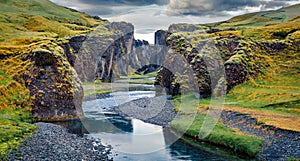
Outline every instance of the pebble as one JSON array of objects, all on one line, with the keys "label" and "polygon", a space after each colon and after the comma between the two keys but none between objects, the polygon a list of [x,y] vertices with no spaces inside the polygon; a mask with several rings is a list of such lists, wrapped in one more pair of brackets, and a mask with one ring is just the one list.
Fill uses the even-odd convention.
[{"label": "pebble", "polygon": [[67,129],[61,126],[48,123],[44,123],[40,122],[35,124],[39,128],[34,135],[29,139],[23,142],[19,149],[14,151],[9,155],[8,160],[14,161],[15,160],[22,160],[26,161],[30,160],[49,161],[55,161],[60,160],[73,161],[82,160],[91,161],[95,160],[99,161],[106,161],[111,160],[110,155],[111,147],[102,145],[100,140],[98,140],[91,138],[83,138],[74,134],[68,133]]},{"label": "pebble", "polygon": [[300,137],[300,133],[298,132],[286,130],[279,129],[271,126],[262,125],[257,123],[256,119],[250,117],[250,116],[238,113],[232,112],[223,111],[221,117],[222,122],[228,126],[231,127],[237,128],[241,131],[246,134],[250,134],[263,139],[265,142],[260,151],[256,159],[261,160],[272,161],[274,160],[279,161],[283,161],[287,160],[291,158],[300,158],[300,140],[294,139]]},{"label": "pebble", "polygon": [[165,96],[158,96],[160,97],[155,97],[151,98],[147,97],[138,99],[121,105],[114,108],[111,110],[119,115],[126,117],[131,117],[142,120],[142,121],[153,124],[163,126],[168,126],[171,121],[175,118],[177,114],[174,109],[174,107],[168,99],[167,100]]}]

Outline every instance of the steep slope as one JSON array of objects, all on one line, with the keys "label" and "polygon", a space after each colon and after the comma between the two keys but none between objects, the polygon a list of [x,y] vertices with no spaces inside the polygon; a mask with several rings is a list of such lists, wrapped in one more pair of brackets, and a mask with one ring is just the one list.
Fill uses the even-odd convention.
[{"label": "steep slope", "polygon": [[6,0],[1,0],[0,19],[0,32],[1,44],[12,45],[24,45],[29,44],[36,41],[54,38],[67,36],[76,34],[85,33],[91,30],[91,27],[95,26],[101,23],[103,21],[97,20],[86,14],[81,13],[77,11],[58,6],[51,2],[47,0],[23,0],[25,1],[15,0],[10,1]]},{"label": "steep slope", "polygon": [[97,20],[85,14],[58,6],[47,0],[37,1],[4,1],[1,1],[0,16],[1,14],[0,35],[1,39],[0,46],[0,69],[10,77],[27,87],[30,91],[31,98],[33,105],[33,115],[42,119],[65,119],[71,117],[76,117],[81,114],[81,106],[83,94],[81,84],[73,67],[71,62],[76,50],[68,53],[63,49],[75,35],[88,33],[98,24],[102,24],[102,20]]},{"label": "steep slope", "polygon": [[[158,73],[155,83],[158,91],[173,95],[182,95],[173,97],[175,109],[181,113],[180,118],[171,121],[171,127],[201,141],[208,139],[211,143],[215,139],[217,144],[224,143],[232,143],[238,139],[228,140],[225,132],[217,132],[218,137],[207,136],[203,138],[200,134],[200,130],[210,126],[211,122],[205,124],[204,120],[212,116],[234,130],[240,130],[240,134],[255,136],[264,139],[265,143],[257,146],[249,139],[245,141],[239,140],[238,144],[244,144],[233,150],[240,148],[244,150],[250,147],[253,151],[250,155],[260,160],[292,160],[299,157],[298,144],[299,146],[300,94],[299,74],[300,70],[300,30],[299,15],[300,4],[278,10],[248,14],[236,17],[224,22],[200,25],[184,24],[172,24],[167,31],[159,31],[155,40],[159,44],[166,44],[169,48],[167,58],[162,69]],[[226,100],[217,97],[227,93]],[[270,135],[280,137],[270,141]],[[277,131],[285,131],[277,135]],[[223,113],[219,118],[218,112]],[[216,125],[213,130],[219,129]],[[221,100],[218,104],[215,100]],[[248,124],[251,119],[252,125]],[[182,59],[186,61],[177,61]],[[192,116],[196,116],[194,120]],[[187,125],[192,123],[192,126]]]},{"label": "steep slope", "polygon": [[[64,120],[72,118],[76,118],[82,115],[82,111],[81,107],[84,94],[83,92],[82,81],[93,81],[98,78],[104,80],[111,80],[113,76],[117,76],[120,74],[126,75],[126,68],[118,68],[116,63],[128,61],[128,54],[134,49],[133,25],[125,22],[119,22],[111,23],[98,17],[93,17],[77,11],[59,6],[47,0],[0,0],[0,75],[1,79],[0,110],[0,131],[2,131],[0,143],[0,158],[18,145],[26,135],[34,130],[34,126],[28,123],[34,118],[37,120]],[[126,63],[123,67],[129,66]]]},{"label": "steep slope", "polygon": [[[299,49],[300,23],[298,18],[300,5],[295,5],[290,7],[284,8],[274,11],[256,13],[235,17],[227,21],[214,24],[201,25],[181,24],[177,24],[171,25],[166,33],[168,33],[167,44],[171,51],[170,55],[178,54],[184,56],[188,63],[191,67],[198,81],[200,95],[206,97],[210,95],[214,92],[218,93],[218,88],[223,86],[226,82],[228,91],[237,85],[249,80],[255,79],[264,75],[270,75],[270,70],[283,71],[288,71],[284,66],[288,65],[290,69],[299,70]],[[189,80],[176,82],[174,76],[177,73],[171,73],[164,68],[157,78],[156,84],[164,86],[170,89],[170,94],[180,93],[178,89],[179,84]],[[223,77],[221,73],[213,73],[212,70],[222,72],[223,69],[225,74]],[[216,65],[224,66],[224,68],[216,68]],[[270,17],[260,20],[257,19],[267,16]],[[275,17],[283,17],[281,20]],[[225,83],[222,77],[227,79]],[[168,79],[163,77],[170,77]]]},{"label": "steep slope", "polygon": [[135,41],[133,35],[134,28],[132,24],[121,22],[117,22],[111,23],[98,17],[94,17],[77,11],[59,6],[47,0],[27,0],[23,1],[15,0],[1,0],[0,19],[0,70],[30,90],[33,116],[43,120],[60,119],[66,119],[80,116],[82,114],[81,107],[83,96],[82,81],[92,81],[99,79],[106,81],[110,81],[116,77],[127,74],[129,56],[135,47]]}]

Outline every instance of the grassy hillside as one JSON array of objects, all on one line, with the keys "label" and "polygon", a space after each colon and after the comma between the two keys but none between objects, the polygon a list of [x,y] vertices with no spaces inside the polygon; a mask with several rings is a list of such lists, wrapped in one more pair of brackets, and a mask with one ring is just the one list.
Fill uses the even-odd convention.
[{"label": "grassy hillside", "polygon": [[[61,73],[58,81],[57,86],[61,85],[66,87],[74,85],[67,79],[59,80],[64,77],[68,77],[68,74],[72,73],[73,69],[65,69],[71,67],[62,49],[58,44],[67,43],[69,37],[76,35],[82,35],[95,30],[96,26],[101,25],[104,21],[96,17],[92,17],[86,14],[59,6],[47,0],[0,0],[0,79],[0,153],[0,160],[5,158],[5,155],[18,146],[26,136],[30,135],[35,130],[35,126],[29,123],[33,120],[32,113],[32,101],[37,98],[30,95],[30,91],[26,89],[25,84],[30,85],[30,79],[25,82],[24,77],[27,75],[31,76],[31,71],[38,69],[32,60],[28,59],[31,52],[41,48],[46,48],[51,51],[51,54],[55,54],[52,58],[58,59],[56,60],[62,64],[56,65],[57,69],[56,71]],[[44,91],[38,91],[39,92],[32,95],[40,95]],[[45,71],[42,67],[36,74]]]},{"label": "grassy hillside", "polygon": [[86,14],[81,13],[77,11],[58,6],[48,0],[1,0],[0,2],[1,6],[0,11],[0,45],[26,45],[43,40],[47,40],[55,38],[81,34],[90,31],[92,27],[97,25],[101,23],[101,20],[97,20]]},{"label": "grassy hillside", "polygon": [[[245,114],[257,119],[257,123],[276,127],[282,129],[295,131],[299,132],[300,112],[300,86],[299,82],[300,70],[300,4],[272,11],[252,13],[235,17],[227,21],[213,24],[197,25],[182,24],[171,26],[176,31],[169,38],[171,44],[178,43],[177,50],[192,60],[192,66],[204,57],[201,53],[191,52],[193,48],[197,48],[208,40],[213,40],[212,45],[216,47],[225,64],[225,68],[229,67],[245,67],[238,71],[246,72],[246,79],[237,84],[228,92],[224,106],[224,110]],[[205,114],[210,104],[210,98],[204,98],[193,102],[187,105],[180,107],[175,103],[176,109],[182,113],[182,118],[173,121],[171,125],[174,128],[185,132],[191,136],[197,136],[199,131],[195,125],[201,125],[202,119],[195,119],[192,125],[187,129],[187,123],[192,123],[189,119],[194,112],[200,111]],[[246,151],[251,148],[251,156],[259,151],[260,145],[255,139],[248,139],[248,143],[244,141],[238,142],[244,145],[239,147]],[[215,142],[226,144],[235,143],[229,139],[231,134],[225,132],[219,131],[219,135],[224,135],[215,138],[223,138]],[[214,132],[206,139],[210,142],[214,142]],[[182,37],[180,41],[175,42],[174,38],[178,38],[178,36]],[[219,123],[214,130],[219,130]],[[204,55],[210,60],[209,54]],[[184,31],[187,29],[194,29],[192,31]],[[174,98],[176,103],[178,98]]]},{"label": "grassy hillside", "polygon": [[300,4],[299,4],[288,7],[282,8],[278,10],[253,13],[251,13],[235,17],[227,21],[214,24],[210,25],[221,29],[229,29],[229,28],[237,30],[235,33],[241,36],[250,37],[261,39],[278,39],[282,40],[286,38],[299,38],[299,34],[300,18],[299,12]]},{"label": "grassy hillside", "polygon": [[[278,118],[268,118],[263,121],[267,124],[277,126],[284,129],[299,131],[299,124],[298,122],[300,114],[300,86],[299,82],[300,64],[300,12],[299,14],[300,4],[296,5],[273,11],[262,12],[244,15],[233,18],[223,23],[219,24],[219,28],[228,27],[232,27],[240,31],[240,36],[253,39],[258,42],[265,42],[276,45],[271,46],[274,50],[265,55],[268,59],[270,66],[262,73],[257,77],[253,78],[249,78],[247,82],[237,86],[227,94],[227,102],[236,102],[238,106],[249,108],[260,109],[274,112],[276,114],[292,115],[286,119]],[[254,53],[258,55],[262,53]]]},{"label": "grassy hillside", "polygon": [[25,137],[29,135],[36,129],[35,126],[30,123],[32,121],[31,108],[30,98],[29,91],[24,87],[15,81],[9,78],[9,76],[0,71],[0,131],[0,159],[4,159],[4,154],[8,153],[19,145]]}]

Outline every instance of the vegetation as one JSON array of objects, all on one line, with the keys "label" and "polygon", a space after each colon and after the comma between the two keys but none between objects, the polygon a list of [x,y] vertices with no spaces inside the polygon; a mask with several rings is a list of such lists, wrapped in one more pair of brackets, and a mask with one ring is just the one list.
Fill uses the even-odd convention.
[{"label": "vegetation", "polygon": [[[242,114],[246,114],[256,119],[258,124],[267,125],[286,130],[290,130],[299,132],[300,122],[300,85],[299,79],[300,59],[299,52],[300,28],[299,10],[300,4],[274,11],[261,12],[248,14],[235,17],[230,20],[223,22],[198,26],[192,25],[173,25],[171,29],[176,29],[174,33],[169,37],[171,44],[178,44],[174,47],[189,59],[192,59],[191,64],[198,67],[193,70],[202,74],[200,78],[206,77],[205,69],[202,69],[198,66],[202,64],[203,53],[210,60],[206,50],[202,49],[200,53],[193,52],[193,49],[209,40],[213,40],[214,44],[223,60],[225,65],[226,70],[231,68],[238,69],[235,73],[248,73],[244,75],[239,75],[238,79],[234,78],[234,73],[228,73],[227,78],[230,78],[228,83],[240,81],[239,83],[233,84],[227,94],[223,110],[236,112]],[[211,98],[192,99],[194,95],[177,96],[172,100],[175,106],[175,110],[180,112],[183,116],[179,119],[174,120],[170,125],[175,129],[184,132],[188,135],[197,138],[206,113],[210,105]],[[234,129],[229,129],[219,122],[215,127],[211,134],[200,140],[223,145],[229,147],[238,152],[242,152],[252,156],[256,154],[263,143],[261,139],[256,138],[242,134]],[[200,87],[207,87],[203,82],[198,81]],[[188,32],[186,28],[197,31]],[[243,76],[243,80],[239,81]]]},{"label": "vegetation", "polygon": [[145,74],[138,74],[136,73],[128,74],[128,76],[122,76],[119,78],[124,79],[143,79],[152,78],[156,76],[157,75],[157,71],[155,72],[148,73],[144,75]]},{"label": "vegetation", "polygon": [[[38,65],[45,65],[54,59],[61,63],[56,66],[60,76],[65,78],[56,86],[66,85],[62,83],[69,81],[67,80],[73,72],[69,67],[71,66],[63,56],[63,50],[59,45],[67,43],[70,36],[77,35],[81,35],[95,30],[96,26],[100,25],[105,22],[97,17],[92,17],[86,14],[70,9],[59,6],[48,0],[0,0],[0,60],[0,141],[0,160],[4,159],[7,154],[13,149],[18,147],[24,138],[31,135],[36,128],[31,122],[34,119],[32,115],[32,107],[33,101],[37,98],[34,96],[30,96],[30,91],[24,86],[31,83],[29,78],[26,83],[23,77],[28,76],[33,77],[35,76],[31,73],[34,67],[34,63],[29,59],[31,51],[36,51],[37,48],[41,49],[42,56],[46,57],[47,62],[38,62]],[[34,95],[41,94],[35,91]],[[69,89],[68,92],[76,92]],[[73,85],[73,88],[79,84]],[[42,69],[40,71],[46,71]]]},{"label": "vegetation", "polygon": [[114,92],[111,90],[104,90],[100,89],[102,90],[96,90],[88,92],[86,92],[84,93],[84,97],[92,96],[93,95],[97,95],[109,93]]},{"label": "vegetation", "polygon": [[[227,95],[225,110],[238,112],[244,114],[249,114],[261,123],[284,129],[299,131],[300,113],[300,92],[299,72],[300,66],[299,53],[300,31],[299,5],[273,11],[255,13],[238,16],[224,22],[205,25],[183,25],[184,31],[174,25],[173,30],[179,32],[174,35],[183,35],[194,46],[212,38],[220,51],[221,56],[227,64],[233,64],[237,66],[243,65],[247,67],[247,77],[243,83],[234,87]],[[4,159],[6,154],[19,146],[22,140],[33,133],[36,127],[30,123],[33,119],[31,112],[33,98],[25,87],[26,82],[21,78],[25,75],[29,77],[34,64],[28,59],[29,51],[34,51],[37,47],[44,46],[51,49],[47,50],[41,49],[40,54],[46,58],[59,57],[61,62],[57,67],[60,75],[67,79],[72,71],[71,66],[63,56],[63,49],[60,45],[67,43],[70,36],[86,34],[97,29],[106,38],[119,31],[107,31],[104,20],[70,9],[58,6],[48,0],[0,0],[0,97],[0,159]],[[186,96],[176,97],[173,101],[176,111],[181,111],[182,117],[173,121],[170,126],[180,131],[187,130],[186,134],[192,137],[198,137],[199,131],[204,119],[204,114],[207,109],[211,99],[192,99],[192,94]],[[256,154],[263,143],[261,139],[243,134],[235,129],[230,129],[219,121],[211,133],[200,140],[229,147],[236,152],[241,152],[251,156]],[[144,79],[156,77],[157,71],[146,75],[134,74],[120,77],[124,79]],[[86,90],[85,96],[113,92],[108,89],[98,89],[96,90]],[[98,82],[90,83],[86,82],[84,86],[91,87],[102,83]],[[201,62],[200,55],[193,55],[194,62]],[[187,44],[183,40],[177,45],[184,48]],[[237,50],[233,51],[229,50],[238,42]],[[153,84],[153,81],[145,81],[138,84]],[[192,46],[184,51],[192,52]],[[205,69],[198,67],[200,74]],[[185,101],[184,106],[180,106],[181,101]],[[52,59],[42,63],[51,63]],[[62,87],[61,81],[56,87]],[[131,85],[138,81],[130,81]],[[266,45],[270,50],[264,50]],[[191,30],[196,32],[187,33]]]},{"label": "vegetation", "polygon": [[128,83],[131,84],[140,84],[149,85],[153,85],[154,83],[154,81],[139,81],[133,82],[134,81]]},{"label": "vegetation", "polygon": [[[251,156],[255,156],[259,152],[260,146],[264,143],[261,139],[250,136],[244,134],[239,131],[231,129],[227,127],[221,122],[217,122],[216,126],[213,127],[213,129],[209,135],[203,138],[199,138],[200,129],[205,119],[207,119],[205,114],[199,113],[203,110],[207,110],[202,108],[203,104],[202,104],[197,108],[198,103],[199,105],[199,99],[195,99],[194,95],[185,95],[181,97],[175,97],[172,101],[175,106],[176,110],[180,112],[181,116],[179,119],[176,119],[171,122],[171,127],[177,131],[181,132],[185,132],[185,134],[194,138],[200,141],[204,141],[218,145],[224,146],[233,150],[238,153],[242,153]],[[209,100],[201,100],[204,104],[209,103]]]},{"label": "vegetation", "polygon": [[32,134],[36,128],[33,124],[31,124],[32,119],[31,112],[31,107],[29,91],[21,85],[2,72],[0,72],[0,131],[0,160],[5,159],[5,155],[12,151],[13,149],[17,148],[24,139]]},{"label": "vegetation", "polygon": [[[254,137],[241,134],[234,130],[227,127],[221,123],[217,124],[209,135],[201,139],[198,138],[199,135],[199,131],[203,122],[205,118],[205,115],[198,114],[194,117],[196,118],[187,117],[177,120],[172,121],[171,125],[172,127],[176,127],[176,130],[182,130],[186,129],[187,125],[189,128],[185,133],[190,136],[196,138],[199,140],[209,142],[218,145],[220,145],[233,149],[235,152],[245,154],[251,156],[255,156],[259,151],[263,143],[263,140]],[[189,126],[189,122],[191,122],[192,121],[193,118],[193,123]]]},{"label": "vegetation", "polygon": [[7,1],[4,0],[0,1],[1,5],[0,14],[0,45],[22,46],[26,45],[43,40],[51,40],[55,39],[59,37],[64,37],[72,35],[77,35],[89,32],[92,28],[91,27],[98,25],[102,23],[102,21],[94,18],[86,14],[81,13],[77,11],[62,7],[55,4],[48,0],[17,0]]},{"label": "vegetation", "polygon": [[226,105],[225,109],[242,113],[249,114],[253,117],[257,119],[259,123],[261,123],[283,129],[291,130],[295,131],[299,131],[300,121],[300,93],[299,95],[300,88],[299,79],[299,75],[295,75],[291,73],[294,70],[287,70],[287,72],[275,74],[268,78],[268,76],[263,76],[255,80],[251,80],[242,84],[237,86],[231,90],[227,96],[226,101],[229,102],[236,102],[231,105]]}]

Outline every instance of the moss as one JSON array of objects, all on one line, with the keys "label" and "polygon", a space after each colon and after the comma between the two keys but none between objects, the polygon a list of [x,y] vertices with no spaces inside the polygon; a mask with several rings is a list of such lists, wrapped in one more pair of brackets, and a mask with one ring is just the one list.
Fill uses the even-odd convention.
[{"label": "moss", "polygon": [[[263,140],[250,136],[239,134],[235,134],[237,133],[233,130],[227,127],[221,123],[217,123],[217,124],[209,135],[203,138],[199,138],[199,132],[205,118],[205,115],[201,115],[199,114],[194,117],[196,118],[190,117],[183,117],[180,119],[173,120],[171,123],[171,127],[177,129],[175,130],[184,131],[186,130],[185,134],[194,138],[196,138],[200,141],[203,141],[211,143],[218,145],[224,146],[233,150],[234,152],[239,153],[245,154],[249,156],[253,157],[259,152],[260,148],[264,142]],[[191,126],[189,124],[192,122]]]},{"label": "moss", "polygon": [[1,90],[0,95],[0,137],[1,135],[0,142],[0,159],[5,159],[8,153],[19,146],[27,136],[29,136],[34,132],[36,127],[30,123],[33,119],[31,112],[31,107],[29,91],[25,87],[11,79],[8,75],[0,71],[0,78],[1,76],[0,87]]},{"label": "moss", "polygon": [[[3,21],[0,22],[0,27],[2,32],[0,32],[0,38],[4,40],[0,42],[0,45],[21,45],[28,44],[32,43],[34,39],[41,38],[39,39],[53,38],[64,37],[73,35],[77,35],[81,33],[86,33],[93,30],[95,26],[102,24],[102,20],[98,19],[98,20],[86,14],[78,12],[75,12],[71,10],[57,5],[47,0],[36,0],[28,1],[13,0],[9,1],[1,1],[1,6],[0,12],[3,17]],[[33,8],[29,6],[35,6]]]}]

